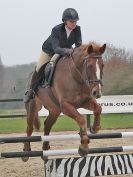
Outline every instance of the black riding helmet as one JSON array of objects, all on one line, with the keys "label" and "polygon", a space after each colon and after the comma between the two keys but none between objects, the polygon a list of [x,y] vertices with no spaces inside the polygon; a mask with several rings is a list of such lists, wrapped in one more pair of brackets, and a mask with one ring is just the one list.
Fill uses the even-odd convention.
[{"label": "black riding helmet", "polygon": [[62,16],[62,20],[63,22],[67,20],[69,20],[78,21],[79,19],[79,17],[77,11],[73,8],[69,8],[65,9]]}]

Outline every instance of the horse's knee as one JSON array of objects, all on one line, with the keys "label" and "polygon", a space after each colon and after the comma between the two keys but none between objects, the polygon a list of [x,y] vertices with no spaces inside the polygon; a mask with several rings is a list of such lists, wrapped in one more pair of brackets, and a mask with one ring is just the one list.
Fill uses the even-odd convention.
[{"label": "horse's knee", "polygon": [[80,116],[79,116],[75,118],[76,121],[80,127],[81,128],[83,128],[84,130],[86,123],[86,121],[84,117]]},{"label": "horse's knee", "polygon": [[94,111],[94,115],[96,116],[101,114],[102,110],[102,107],[99,105],[97,105]]},{"label": "horse's knee", "polygon": [[101,128],[100,121],[100,117],[102,109],[100,105],[98,107],[97,105],[97,109],[94,111],[94,121],[93,125],[90,129],[90,132],[93,133],[97,133]]}]

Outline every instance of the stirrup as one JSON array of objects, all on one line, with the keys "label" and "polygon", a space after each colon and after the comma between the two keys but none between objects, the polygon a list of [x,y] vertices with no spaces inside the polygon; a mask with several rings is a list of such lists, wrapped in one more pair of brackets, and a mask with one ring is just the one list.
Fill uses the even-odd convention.
[{"label": "stirrup", "polygon": [[28,103],[30,100],[35,98],[35,91],[31,89],[27,91],[26,92],[24,96],[24,100],[23,98],[24,103]]},{"label": "stirrup", "polygon": [[48,62],[50,63],[52,67],[54,66],[55,62],[53,61]]},{"label": "stirrup", "polygon": [[48,82],[46,81],[48,80],[45,80],[42,86],[44,88],[49,88],[50,86]]}]

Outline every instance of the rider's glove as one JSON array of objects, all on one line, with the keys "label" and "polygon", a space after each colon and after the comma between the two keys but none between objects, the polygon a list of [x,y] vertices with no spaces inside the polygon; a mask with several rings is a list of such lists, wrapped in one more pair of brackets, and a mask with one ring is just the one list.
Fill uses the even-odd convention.
[{"label": "rider's glove", "polygon": [[66,48],[65,50],[65,54],[69,56],[71,56],[72,52],[73,54],[73,49]]}]

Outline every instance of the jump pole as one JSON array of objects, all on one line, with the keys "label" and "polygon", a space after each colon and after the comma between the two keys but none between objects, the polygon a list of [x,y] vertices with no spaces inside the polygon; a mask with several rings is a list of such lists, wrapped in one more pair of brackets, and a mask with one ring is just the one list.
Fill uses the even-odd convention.
[{"label": "jump pole", "polygon": [[[40,151],[33,151],[17,152],[1,152],[0,154],[0,158],[9,158],[26,157],[38,157],[42,156],[45,157],[52,156],[69,155],[78,155],[78,149],[67,149],[65,150],[56,150]],[[119,146],[117,147],[112,147],[96,148],[92,148],[88,149],[88,154],[104,153],[121,152],[129,152],[133,151],[133,146]]]},{"label": "jump pole", "polygon": [[[133,146],[119,146],[117,147],[94,148],[92,148],[88,149],[88,156],[84,157],[59,158],[45,160],[44,162],[45,172],[45,177],[77,177],[106,176],[126,174],[133,174]],[[70,155],[78,155],[78,149],[68,149],[66,150],[58,150],[38,151],[16,152],[0,152],[0,159],[7,158],[33,157],[41,157],[39,156],[47,157],[51,156]],[[4,138],[0,138],[0,143],[8,143],[25,142],[30,141],[28,142],[45,141],[55,141],[64,140],[64,139],[64,135],[52,135],[48,136],[44,136],[22,137],[16,137]],[[120,133],[109,133],[95,134],[91,134],[88,136],[92,139],[118,138],[133,137],[133,132],[122,132]],[[68,139],[80,139],[80,137],[77,133],[75,137],[75,135],[67,135],[65,136],[65,140]],[[108,153],[117,153],[119,152],[129,152],[129,154],[105,154]],[[102,155],[97,156],[96,153],[100,154]],[[101,154],[104,153],[104,155]]]},{"label": "jump pole", "polygon": [[[44,163],[45,177],[65,177],[63,176],[70,177],[81,177],[102,176],[106,176],[126,174],[132,174],[133,172],[133,154],[121,154],[105,155],[95,156],[97,155],[92,156],[93,153],[100,153],[121,152],[129,151],[127,152],[133,151],[133,146],[124,146],[120,147],[115,147],[97,148],[93,148],[88,150],[89,155],[85,157],[81,157],[61,158],[49,159],[44,161]],[[47,157],[47,156],[68,155],[73,155],[78,154],[78,150],[76,149],[71,149],[67,150],[55,150],[41,151],[21,152],[6,152],[0,153],[0,158],[6,158],[25,157],[38,157],[42,156]]]},{"label": "jump pole", "polygon": [[[5,137],[0,138],[0,144],[9,143],[14,143],[27,142],[31,142],[48,141],[55,141],[72,140],[80,140],[80,135],[78,134],[71,134],[67,135],[55,135],[43,136],[39,136],[23,137]],[[133,137],[133,132],[119,132],[117,133],[104,133],[94,134],[90,134],[88,135],[90,139],[101,139],[118,138],[122,138]]]}]

